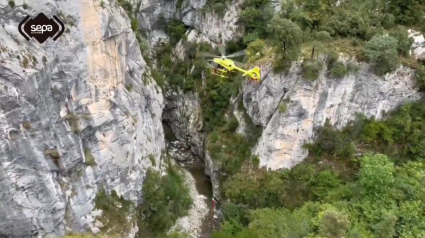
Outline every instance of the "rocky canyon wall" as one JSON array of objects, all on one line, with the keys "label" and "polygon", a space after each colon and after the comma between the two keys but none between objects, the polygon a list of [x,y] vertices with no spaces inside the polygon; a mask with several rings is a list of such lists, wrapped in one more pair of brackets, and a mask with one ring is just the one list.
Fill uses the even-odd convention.
[{"label": "rocky canyon wall", "polygon": [[[126,13],[113,0],[102,6],[98,0],[71,1],[16,1],[13,7],[5,0],[0,0],[0,7],[0,98],[0,208],[0,231],[5,235],[24,237],[49,235],[56,236],[64,235],[67,228],[79,231],[90,229],[96,232],[93,200],[100,189],[113,190],[127,199],[135,201],[140,198],[145,171],[151,164],[150,156],[155,159],[158,167],[161,152],[164,147],[164,138],[161,123],[163,100],[160,88],[145,74],[147,68]],[[41,11],[49,17],[55,15],[65,22],[66,32],[55,42],[48,40],[43,45],[33,40],[27,41],[18,33],[18,24],[27,15],[36,16]]]}]

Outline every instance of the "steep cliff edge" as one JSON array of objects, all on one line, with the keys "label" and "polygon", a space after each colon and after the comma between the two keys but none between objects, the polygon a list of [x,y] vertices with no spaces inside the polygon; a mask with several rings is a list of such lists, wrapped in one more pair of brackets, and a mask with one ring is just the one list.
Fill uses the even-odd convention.
[{"label": "steep cliff edge", "polygon": [[[135,201],[139,199],[146,168],[153,165],[149,157],[153,158],[158,166],[164,143],[161,119],[163,100],[160,88],[143,74],[147,69],[128,18],[123,9],[112,3],[106,7],[99,1],[24,1],[18,1],[12,6],[5,0],[0,3],[1,26],[0,31],[0,103],[1,107],[0,126],[2,133],[0,140],[0,208],[0,231],[5,235],[13,235],[17,237],[28,237],[32,235],[42,235],[62,236],[67,228],[77,231],[84,231],[93,226],[94,219],[91,213],[94,207],[93,200],[100,189],[114,190],[125,198]],[[34,41],[27,42],[18,32],[18,24],[27,15],[35,15],[42,12],[50,17],[55,14],[66,23],[66,32],[55,42],[49,40],[41,45]]]},{"label": "steep cliff edge", "polygon": [[299,66],[294,66],[288,75],[269,74],[258,88],[247,84],[244,85],[244,103],[248,113],[255,123],[264,127],[262,135],[254,149],[254,153],[260,157],[260,166],[266,166],[271,169],[290,168],[303,160],[308,155],[308,150],[301,147],[307,142],[311,142],[315,135],[315,130],[323,126],[327,118],[338,128],[344,127],[349,121],[354,120],[357,113],[361,113],[368,117],[374,117],[379,120],[385,113],[394,109],[405,101],[414,101],[421,98],[421,93],[418,92],[413,79],[413,70],[403,67],[390,74],[380,77],[371,73],[368,65],[360,63],[358,72],[346,76],[341,79],[335,79],[324,76],[327,69],[323,69],[318,80],[312,82],[302,78]]}]

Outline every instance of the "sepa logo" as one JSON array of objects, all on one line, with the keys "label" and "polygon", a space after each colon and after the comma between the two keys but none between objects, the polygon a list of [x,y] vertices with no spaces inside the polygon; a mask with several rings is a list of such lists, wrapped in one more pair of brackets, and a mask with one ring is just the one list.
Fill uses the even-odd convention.
[{"label": "sepa logo", "polygon": [[43,13],[39,13],[34,19],[29,20],[30,16],[27,16],[19,25],[19,31],[22,36],[29,41],[31,38],[35,38],[39,43],[44,43],[48,38],[52,38],[55,42],[63,33],[65,29],[64,24],[55,16],[51,19],[47,18]]}]

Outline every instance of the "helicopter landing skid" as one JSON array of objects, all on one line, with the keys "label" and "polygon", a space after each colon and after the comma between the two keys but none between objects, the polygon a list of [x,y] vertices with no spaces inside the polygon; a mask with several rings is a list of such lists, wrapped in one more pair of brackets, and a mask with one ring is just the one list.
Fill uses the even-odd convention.
[{"label": "helicopter landing skid", "polygon": [[218,73],[214,70],[212,68],[211,73],[212,74],[213,74],[220,77],[225,78],[229,78],[225,76],[224,77],[225,72]]}]

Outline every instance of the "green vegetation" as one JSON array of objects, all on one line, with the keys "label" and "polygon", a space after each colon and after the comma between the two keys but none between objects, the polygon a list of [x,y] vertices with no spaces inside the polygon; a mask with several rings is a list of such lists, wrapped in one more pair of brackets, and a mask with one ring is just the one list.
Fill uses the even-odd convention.
[{"label": "green vegetation", "polygon": [[359,69],[359,65],[357,63],[353,62],[348,62],[346,66],[347,70],[347,73],[356,73]]},{"label": "green vegetation", "polygon": [[[425,162],[423,158],[425,151],[425,100],[417,102],[406,104],[388,115],[385,120],[378,121],[360,116],[343,130],[336,130],[328,122],[318,133],[318,138],[314,143],[306,145],[310,152],[309,158],[291,170],[275,171],[268,171],[264,168],[260,169],[246,161],[239,171],[225,181],[223,187],[225,196],[228,201],[223,206],[224,222],[220,230],[213,234],[213,238],[230,237],[365,237],[424,237],[425,224],[421,221],[425,218],[424,205],[421,200],[425,195]],[[359,152],[364,154],[358,157]]]},{"label": "green vegetation", "polygon": [[425,92],[425,64],[423,64],[419,66],[415,73],[415,79],[420,91]]},{"label": "green vegetation", "polygon": [[131,2],[124,0],[117,0],[118,4],[125,10],[130,18],[131,19],[133,19],[134,15],[134,14]]},{"label": "green vegetation", "polygon": [[[114,190],[109,194],[102,190],[98,192],[95,200],[95,208],[103,211],[100,221],[105,225],[101,229],[101,234],[110,237],[123,237],[137,224],[139,229],[137,237],[150,238],[188,238],[186,234],[180,234],[174,233],[167,235],[166,233],[179,217],[186,215],[188,210],[193,202],[189,194],[189,190],[184,182],[184,177],[180,170],[176,167],[172,166],[168,159],[167,168],[167,175],[161,176],[159,172],[152,169],[148,169],[143,185],[143,195],[142,197],[143,203],[138,205],[119,196]],[[80,237],[76,235],[69,237]]]},{"label": "green vegetation", "polygon": [[23,59],[22,64],[24,68],[27,68],[29,63],[29,62],[28,58],[24,56]]},{"label": "green vegetation", "polygon": [[95,161],[95,159],[91,152],[92,151],[88,148],[86,148],[84,149],[85,159],[85,164],[88,166],[93,166],[97,165]]},{"label": "green vegetation", "polygon": [[155,167],[156,166],[155,155],[153,154],[151,154],[148,156],[150,161],[153,167],[154,166]]},{"label": "green vegetation", "polygon": [[[316,63],[318,54],[326,54],[335,51],[346,56],[353,56],[362,61],[371,61],[377,74],[384,74],[396,68],[402,63],[417,69],[416,61],[410,58],[409,50],[413,40],[408,37],[407,28],[413,28],[425,32],[424,5],[417,1],[409,1],[409,4],[398,1],[391,1],[391,3],[378,2],[370,0],[366,1],[355,0],[339,2],[337,7],[335,1],[309,1],[293,0],[285,1],[280,12],[271,18],[270,1],[266,0],[246,1],[240,16],[240,23],[247,33],[244,37],[241,46],[249,48],[251,44],[257,44],[261,42],[273,47],[274,56],[266,55],[259,56],[250,53],[250,61],[260,61],[265,59],[273,62],[275,71],[287,69],[291,62],[301,57],[310,59],[304,64],[303,75],[310,80],[317,79],[317,74],[321,65]],[[328,67],[328,74],[338,79],[349,72],[338,62],[334,67]],[[415,10],[410,6],[416,6]]]},{"label": "green vegetation", "polygon": [[107,194],[104,189],[98,192],[94,201],[95,203],[95,208],[103,211],[102,215],[100,220],[104,226],[100,229],[104,234],[119,235],[128,234],[136,220],[136,206],[130,201],[126,200],[120,196],[117,195],[116,191],[112,191],[111,194]]},{"label": "green vegetation", "polygon": [[343,62],[339,62],[339,61],[333,64],[330,70],[331,75],[336,78],[341,78],[347,74],[347,68]]},{"label": "green vegetation", "polygon": [[133,84],[129,83],[130,84],[126,84],[125,87],[127,91],[131,92],[133,89]]},{"label": "green vegetation", "polygon": [[37,65],[38,61],[36,57],[33,55],[32,54],[31,58],[34,65]]},{"label": "green vegetation", "polygon": [[45,155],[47,155],[54,159],[60,159],[61,156],[60,155],[59,151],[55,149],[49,149],[45,151]]},{"label": "green vegetation", "polygon": [[70,113],[63,118],[67,121],[68,121],[70,128],[71,126],[71,131],[75,133],[75,134],[79,134],[81,131],[79,119],[78,115],[74,114],[75,113]]},{"label": "green vegetation", "polygon": [[281,18],[280,16],[276,15],[271,21],[269,25],[270,41],[271,45],[275,47],[277,54],[282,55],[281,59],[288,61],[292,61],[296,60],[301,51],[301,47],[303,34],[301,28],[296,24],[290,20]]},{"label": "green vegetation", "polygon": [[287,110],[287,106],[285,102],[280,102],[279,105],[279,112],[281,113],[285,113]]},{"label": "green vegetation", "polygon": [[187,30],[187,27],[180,21],[175,19],[171,19],[168,23],[166,28],[164,29],[167,34],[170,38],[170,40],[171,44],[175,45],[176,44],[182,39]]},{"label": "green vegetation", "polygon": [[424,145],[425,133],[424,135],[425,117],[425,101],[422,100],[416,103],[410,103],[403,106],[399,109],[391,114],[386,120],[381,121],[377,121],[373,119],[368,119],[359,116],[356,122],[347,127],[341,131],[332,129],[330,125],[326,124],[314,145],[307,145],[308,150],[317,156],[321,156],[325,153],[343,157],[352,158],[355,151],[353,142],[359,149],[376,151],[387,154],[397,162],[405,162],[409,160],[420,161],[425,149]]},{"label": "green vegetation", "polygon": [[322,70],[322,66],[321,62],[315,61],[311,61],[307,60],[303,62],[301,70],[303,78],[313,81],[317,79],[318,79],[321,68]]},{"label": "green vegetation", "polygon": [[13,8],[15,7],[15,2],[13,0],[9,0],[8,3],[9,6]]},{"label": "green vegetation", "polygon": [[139,212],[139,217],[138,225],[140,230],[138,236],[139,237],[153,237],[164,237],[164,232],[168,231],[175,222],[177,218],[186,215],[188,210],[193,202],[189,194],[189,190],[184,183],[184,177],[178,169],[169,165],[167,169],[167,175],[161,176],[157,171],[150,169],[147,172],[143,187],[143,204],[138,208]]},{"label": "green vegetation", "polygon": [[217,165],[221,166],[224,171],[228,174],[233,174],[238,171],[241,166],[245,160],[251,158],[250,148],[250,144],[246,138],[242,135],[235,133],[235,131],[238,125],[237,120],[233,117],[228,120],[224,126],[216,129],[210,133],[208,138],[209,140],[208,148],[210,155],[215,161]]},{"label": "green vegetation", "polygon": [[24,9],[28,9],[28,6],[24,1],[23,6]]},{"label": "green vegetation", "polygon": [[273,15],[273,10],[270,5],[271,1],[269,0],[248,0],[243,3],[239,18],[239,22],[245,29],[248,34],[244,36],[243,42],[245,46],[250,43],[256,40],[261,39],[266,39],[268,34],[266,26],[272,17]]},{"label": "green vegetation", "polygon": [[227,9],[226,1],[224,0],[208,0],[202,10],[205,12],[210,11],[214,12],[214,13],[219,15],[220,17],[224,16],[225,13]]},{"label": "green vegetation", "polygon": [[400,63],[397,56],[398,52],[397,51],[398,43],[397,39],[391,36],[374,36],[371,40],[366,43],[364,53],[367,59],[374,63],[376,73],[380,74],[384,74],[394,70]]},{"label": "green vegetation", "polygon": [[325,31],[320,31],[316,33],[316,39],[322,42],[332,41],[332,37],[329,32]]}]

